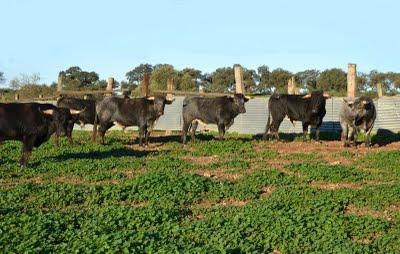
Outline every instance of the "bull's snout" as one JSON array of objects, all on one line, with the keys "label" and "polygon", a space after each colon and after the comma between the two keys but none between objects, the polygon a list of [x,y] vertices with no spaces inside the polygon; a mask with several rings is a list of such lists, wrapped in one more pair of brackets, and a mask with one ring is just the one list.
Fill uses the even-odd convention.
[{"label": "bull's snout", "polygon": [[240,113],[246,113],[246,109],[244,107],[240,109]]}]

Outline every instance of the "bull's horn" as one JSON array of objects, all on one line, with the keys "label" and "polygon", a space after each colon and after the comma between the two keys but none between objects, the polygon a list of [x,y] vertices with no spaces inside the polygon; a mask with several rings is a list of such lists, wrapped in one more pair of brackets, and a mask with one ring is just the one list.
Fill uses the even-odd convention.
[{"label": "bull's horn", "polygon": [[354,104],[354,101],[352,100],[348,100],[345,98],[343,98],[343,100],[346,104],[350,105]]},{"label": "bull's horn", "polygon": [[79,114],[84,110],[80,110],[70,109],[70,114],[75,115]]},{"label": "bull's horn", "polygon": [[152,100],[152,101],[156,98],[154,97],[147,97],[147,100]]},{"label": "bull's horn", "polygon": [[175,100],[175,98],[168,98],[167,96],[166,100],[170,102],[176,101]]},{"label": "bull's horn", "polygon": [[48,109],[46,110],[42,110],[42,113],[49,115],[53,115],[54,111],[54,109]]},{"label": "bull's horn", "polygon": [[311,94],[306,94],[308,95],[304,95],[302,98],[304,99],[311,98]]},{"label": "bull's horn", "polygon": [[364,105],[366,105],[370,103],[369,101],[365,100],[363,100],[362,103]]},{"label": "bull's horn", "polygon": [[332,97],[327,93],[325,91],[323,94],[323,97],[328,98]]},{"label": "bull's horn", "polygon": [[244,98],[246,98],[248,100],[252,99],[252,97],[248,96],[244,96]]}]

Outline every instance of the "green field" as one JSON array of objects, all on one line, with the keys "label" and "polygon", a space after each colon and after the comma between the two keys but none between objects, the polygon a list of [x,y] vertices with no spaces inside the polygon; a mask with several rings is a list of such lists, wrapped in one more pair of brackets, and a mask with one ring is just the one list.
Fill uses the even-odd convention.
[{"label": "green field", "polygon": [[64,139],[59,150],[50,141],[34,151],[28,168],[20,168],[17,163],[20,153],[20,142],[6,142],[0,148],[0,253],[92,252],[233,253],[400,253],[400,149],[392,144],[384,148],[343,150],[339,142],[303,143],[296,140],[288,143],[277,143],[255,140],[251,136],[230,134],[224,142],[215,141],[211,135],[200,135],[198,142],[182,147],[177,136],[169,138],[158,137],[148,149],[142,149],[130,140],[131,133],[111,132],[106,138],[106,147],[89,143],[90,133],[75,132],[76,145],[70,147]]}]

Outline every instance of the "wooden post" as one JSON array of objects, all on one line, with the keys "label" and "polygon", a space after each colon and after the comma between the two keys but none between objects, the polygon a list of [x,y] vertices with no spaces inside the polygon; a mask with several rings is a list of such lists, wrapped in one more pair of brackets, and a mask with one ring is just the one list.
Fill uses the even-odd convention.
[{"label": "wooden post", "polygon": [[109,77],[107,80],[107,84],[106,91],[109,93],[106,93],[106,96],[111,96],[113,91],[114,79],[113,77]]},{"label": "wooden post", "polygon": [[383,97],[384,94],[382,82],[378,82],[377,85],[377,90],[378,96],[379,98]]},{"label": "wooden post", "polygon": [[288,80],[288,86],[287,91],[288,89],[288,94],[297,94],[296,84],[295,82],[295,78],[294,76],[292,77]]},{"label": "wooden post", "polygon": [[57,90],[57,94],[60,94],[62,92],[63,88],[63,86],[64,76],[60,74],[58,77]]},{"label": "wooden post", "polygon": [[143,97],[148,97],[149,95],[149,91],[150,75],[147,73],[145,73],[143,77],[143,80],[141,86],[141,93]]},{"label": "wooden post", "polygon": [[240,66],[235,66],[234,69],[235,79],[236,89],[236,93],[240,94],[244,94],[244,87],[243,80],[242,67]]},{"label": "wooden post", "polygon": [[43,95],[41,94],[39,94],[39,99],[43,99]]},{"label": "wooden post", "polygon": [[16,93],[14,99],[15,97],[15,101],[18,101],[20,97],[18,93]]},{"label": "wooden post", "polygon": [[175,89],[174,79],[175,78],[171,77],[167,80],[167,98],[168,98],[172,99],[173,97],[173,92]]},{"label": "wooden post", "polygon": [[347,84],[347,97],[352,97],[353,99],[356,95],[356,87],[357,89],[356,82],[357,75],[356,70],[356,64],[348,64]]}]

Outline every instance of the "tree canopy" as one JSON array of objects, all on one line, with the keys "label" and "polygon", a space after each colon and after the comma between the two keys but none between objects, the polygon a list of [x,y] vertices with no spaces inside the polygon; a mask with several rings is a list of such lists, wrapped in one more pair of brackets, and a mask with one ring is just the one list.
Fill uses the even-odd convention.
[{"label": "tree canopy", "polygon": [[98,80],[99,82],[99,76],[96,72],[90,71],[92,72],[84,71],[79,67],[77,66],[73,66],[64,71],[60,71],[59,75],[63,76],[63,84],[65,88],[70,89],[75,89],[88,88],[90,89],[101,88],[101,84],[97,83]]}]

